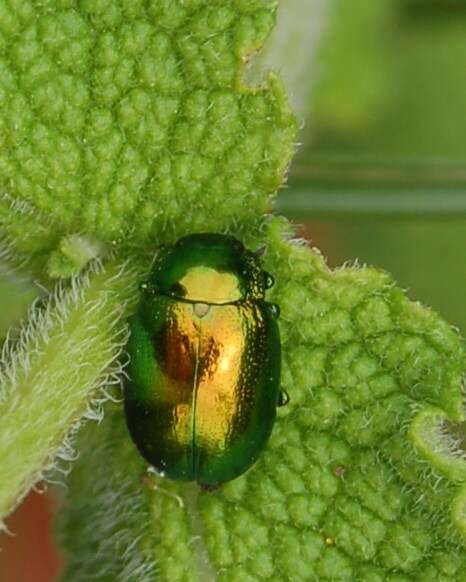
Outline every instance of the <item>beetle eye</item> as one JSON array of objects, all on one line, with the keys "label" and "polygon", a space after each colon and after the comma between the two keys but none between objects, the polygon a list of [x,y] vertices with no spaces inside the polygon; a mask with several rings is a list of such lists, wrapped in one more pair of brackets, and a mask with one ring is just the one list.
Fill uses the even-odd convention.
[{"label": "beetle eye", "polygon": [[169,294],[173,296],[180,297],[185,297],[186,293],[186,288],[178,282],[171,285],[169,290]]},{"label": "beetle eye", "polygon": [[266,289],[270,289],[274,285],[275,281],[274,277],[269,273],[268,272],[264,272],[264,277],[265,285]]}]

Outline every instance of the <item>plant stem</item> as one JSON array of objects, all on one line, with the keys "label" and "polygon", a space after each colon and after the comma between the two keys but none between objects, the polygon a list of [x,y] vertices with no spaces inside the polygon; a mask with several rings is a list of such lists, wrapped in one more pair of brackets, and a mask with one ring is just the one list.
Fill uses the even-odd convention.
[{"label": "plant stem", "polygon": [[141,272],[136,268],[110,260],[104,268],[96,263],[83,275],[72,280],[67,288],[57,290],[44,309],[35,306],[31,311],[31,320],[15,344],[5,343],[4,352],[10,352],[0,378],[0,465],[1,469],[0,490],[0,520],[11,512],[34,484],[43,478],[46,471],[56,469],[66,473],[66,467],[57,467],[57,458],[67,461],[74,455],[68,438],[77,429],[83,417],[98,419],[101,413],[100,406],[108,396],[98,390],[113,380],[118,381],[114,374],[122,367],[118,360],[126,335],[125,319],[137,293],[136,283]]}]

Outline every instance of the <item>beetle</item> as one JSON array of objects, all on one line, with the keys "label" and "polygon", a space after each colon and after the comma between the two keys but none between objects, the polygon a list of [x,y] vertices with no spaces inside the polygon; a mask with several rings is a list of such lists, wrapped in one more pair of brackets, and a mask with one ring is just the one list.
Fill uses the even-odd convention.
[{"label": "beetle", "polygon": [[286,393],[280,391],[281,348],[278,324],[279,307],[265,300],[265,293],[274,283],[272,276],[262,269],[258,254],[246,249],[241,242],[232,236],[214,233],[199,233],[183,237],[174,245],[160,250],[148,280],[141,287],[141,298],[136,313],[131,320],[128,350],[130,358],[128,379],[124,388],[125,415],[130,435],[142,455],[159,474],[172,479],[196,482],[205,489],[214,488],[242,474],[255,462],[266,445],[274,424],[277,406],[286,403]]}]

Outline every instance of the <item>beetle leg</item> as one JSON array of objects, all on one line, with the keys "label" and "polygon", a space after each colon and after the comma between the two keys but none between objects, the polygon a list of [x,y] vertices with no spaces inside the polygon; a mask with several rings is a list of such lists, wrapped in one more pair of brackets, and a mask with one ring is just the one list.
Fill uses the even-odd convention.
[{"label": "beetle leg", "polygon": [[290,396],[289,395],[286,391],[281,389],[279,392],[278,397],[277,406],[280,407],[284,406],[288,404],[290,400]]},{"label": "beetle leg", "polygon": [[269,312],[272,316],[274,319],[278,319],[280,316],[280,307],[275,303],[267,303],[267,305]]},{"label": "beetle leg", "polygon": [[264,272],[264,277],[265,285],[266,289],[270,289],[275,283],[274,277],[269,273],[265,271]]}]

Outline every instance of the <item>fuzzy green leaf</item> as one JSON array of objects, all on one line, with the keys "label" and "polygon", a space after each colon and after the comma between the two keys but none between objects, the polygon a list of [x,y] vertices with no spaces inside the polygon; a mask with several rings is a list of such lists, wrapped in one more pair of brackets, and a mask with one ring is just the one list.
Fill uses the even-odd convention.
[{"label": "fuzzy green leaf", "polygon": [[[262,88],[246,88],[241,80],[247,56],[261,46],[275,22],[275,0],[150,0],[49,0],[41,2],[11,0],[0,3],[0,189],[0,227],[16,253],[40,266],[50,259],[49,274],[63,277],[82,267],[88,257],[80,251],[63,254],[63,241],[77,234],[92,238],[94,246],[146,246],[150,241],[200,229],[220,231],[249,222],[267,210],[275,191],[280,186],[294,147],[296,125],[288,107],[281,83],[271,75]],[[225,202],[222,212],[211,213],[221,200]]]},{"label": "fuzzy green leaf", "polygon": [[69,496],[62,519],[62,535],[69,553],[69,568],[64,580],[170,581],[218,579],[228,581],[279,580],[458,581],[466,578],[466,458],[448,423],[464,421],[462,378],[465,358],[458,335],[434,313],[408,300],[387,275],[368,268],[349,267],[329,272],[320,256],[306,248],[284,242],[282,221],[273,218],[261,232],[250,234],[249,245],[268,240],[267,269],[277,277],[273,297],[281,306],[280,326],[284,347],[284,386],[292,401],[280,414],[269,446],[252,470],[213,493],[202,493],[193,485],[176,484],[153,476],[153,489],[144,478],[145,466],[128,436],[121,408],[115,408],[99,430],[91,426],[82,443],[82,456],[71,476]]},{"label": "fuzzy green leaf", "polygon": [[0,390],[1,408],[0,462],[4,489],[0,494],[0,518],[9,512],[52,462],[61,442],[76,424],[108,375],[107,364],[119,355],[127,302],[136,295],[135,272],[106,281],[105,276],[81,280],[79,273],[89,261],[112,254],[128,264],[154,254],[155,246],[189,231],[206,230],[245,232],[259,220],[283,179],[294,145],[296,125],[279,82],[272,75],[262,88],[245,88],[241,77],[248,54],[258,49],[274,25],[276,2],[268,0],[222,2],[218,0],[119,0],[47,0],[43,2],[10,0],[0,3],[0,236],[4,244],[3,257],[29,267],[40,279],[72,277],[69,293],[58,291],[44,314],[35,308],[17,346],[5,351]]}]

